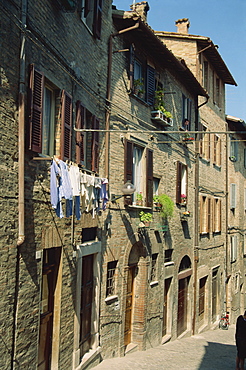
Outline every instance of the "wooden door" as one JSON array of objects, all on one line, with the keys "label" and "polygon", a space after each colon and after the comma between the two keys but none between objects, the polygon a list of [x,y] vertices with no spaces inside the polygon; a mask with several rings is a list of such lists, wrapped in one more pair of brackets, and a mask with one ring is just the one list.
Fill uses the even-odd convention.
[{"label": "wooden door", "polygon": [[92,316],[93,292],[93,261],[94,255],[89,255],[82,258],[82,274],[81,295],[81,299],[80,322],[80,354],[81,358],[86,352],[88,352],[91,347],[91,332]]},{"label": "wooden door", "polygon": [[188,278],[184,278],[179,280],[178,297],[178,308],[177,327],[177,334],[178,336],[182,333],[187,329],[187,303],[188,283]]},{"label": "wooden door", "polygon": [[57,279],[58,270],[60,259],[60,248],[52,248],[50,249],[44,249],[43,254],[42,282],[41,293],[41,306],[40,319],[39,338],[38,361],[38,370],[49,370],[51,365],[52,343],[53,324],[54,308],[54,296]]},{"label": "wooden door", "polygon": [[205,303],[205,291],[206,277],[205,277],[201,279],[200,278],[199,285],[199,324],[201,325],[204,321]]},{"label": "wooden door", "polygon": [[212,274],[212,320],[213,322],[216,321],[217,315],[217,291],[218,289],[217,284],[218,286],[217,280],[217,276],[218,270],[214,270]]},{"label": "wooden door", "polygon": [[131,344],[132,328],[132,316],[133,306],[134,282],[135,275],[136,265],[132,266],[129,266],[127,280],[127,285],[126,302],[125,321],[124,342],[125,346],[127,346],[130,342]]},{"label": "wooden door", "polygon": [[168,294],[171,282],[171,281],[170,277],[169,279],[165,279],[164,284],[164,295],[163,312],[163,323],[162,332],[162,336],[164,336],[167,334],[167,330],[168,312]]}]

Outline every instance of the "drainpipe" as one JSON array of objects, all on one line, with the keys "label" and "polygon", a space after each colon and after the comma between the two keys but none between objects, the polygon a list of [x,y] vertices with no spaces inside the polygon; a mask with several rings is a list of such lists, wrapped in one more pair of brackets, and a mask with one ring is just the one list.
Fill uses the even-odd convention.
[{"label": "drainpipe", "polygon": [[140,26],[139,18],[136,19],[136,23],[132,26],[128,28],[119,31],[110,35],[109,41],[108,52],[108,74],[107,81],[106,102],[105,127],[106,131],[107,130],[105,133],[105,177],[109,179],[109,141],[110,131],[109,133],[110,125],[110,112],[111,90],[111,86],[112,70],[112,66],[113,44],[113,38],[129,31],[136,29]]},{"label": "drainpipe", "polygon": [[[21,45],[19,67],[20,67],[19,96],[19,108],[18,121],[19,125],[18,140],[19,153],[18,164],[18,183],[19,193],[18,200],[19,222],[19,231],[18,235],[17,246],[21,246],[25,239],[25,233],[24,226],[25,222],[24,215],[24,153],[25,149],[24,145],[25,141],[24,133],[25,121],[25,115],[24,111],[25,107],[25,43],[26,39],[23,30],[21,33]],[[21,15],[21,19],[22,27],[25,28],[26,26],[26,20],[27,0],[23,0],[22,3]]]},{"label": "drainpipe", "polygon": [[229,281],[228,266],[229,246],[229,237],[228,230],[229,214],[228,216],[229,208],[229,201],[228,197],[229,193],[229,179],[228,162],[229,164],[228,157],[228,144],[229,140],[228,129],[228,123],[226,123],[226,133],[227,131],[226,138],[226,143],[225,148],[226,154],[225,159],[226,157],[226,182],[225,186],[226,190],[226,204],[225,221],[226,233],[225,244],[226,242],[225,251],[225,299],[225,303],[226,307],[225,308],[225,312],[229,311],[228,310],[228,297]]},{"label": "drainpipe", "polygon": [[[18,229],[17,250],[16,257],[15,280],[15,290],[13,308],[13,324],[12,337],[11,360],[11,370],[14,370],[16,366],[19,368],[18,360],[15,358],[16,346],[16,328],[17,316],[18,296],[19,282],[20,260],[20,252],[19,247],[24,243],[25,237],[25,232],[24,228],[25,224],[24,220],[24,164],[25,138],[24,134],[25,120],[25,112],[24,114],[25,106],[25,43],[26,39],[24,31],[21,30],[20,39],[20,49],[19,70],[20,68],[19,77],[19,86],[18,129],[18,202]],[[27,0],[22,0],[21,9],[21,19],[22,29],[26,29]]]},{"label": "drainpipe", "polygon": [[[197,278],[197,274],[199,258],[198,252],[199,250],[199,192],[199,141],[198,139],[200,134],[196,133],[195,150],[195,181],[194,179],[195,185],[195,194],[194,217],[194,274],[193,295],[194,293],[193,300],[193,310],[192,331],[192,335],[196,334],[195,333],[196,327],[197,295],[197,284],[198,286]],[[206,101],[199,105],[198,104],[198,96],[196,100],[195,119],[195,130],[200,132],[199,121],[199,108],[206,104],[209,98],[207,95]]]}]

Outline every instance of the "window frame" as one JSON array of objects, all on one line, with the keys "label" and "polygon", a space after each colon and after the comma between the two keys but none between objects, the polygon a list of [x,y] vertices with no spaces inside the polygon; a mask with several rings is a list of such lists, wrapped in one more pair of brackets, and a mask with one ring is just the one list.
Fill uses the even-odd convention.
[{"label": "window frame", "polygon": [[237,235],[231,235],[230,237],[231,253],[231,263],[236,262],[238,253],[237,252],[238,241],[237,240]]},{"label": "window frame", "polygon": [[201,196],[200,194],[200,218],[199,216],[200,222],[200,234],[208,234],[211,232],[212,212],[212,198],[202,194]]},{"label": "window frame", "polygon": [[[132,195],[124,197],[125,201],[125,205],[134,205],[135,201],[134,198],[137,192],[142,192],[143,196],[144,205],[148,207],[152,207],[153,203],[153,152],[152,150],[137,143],[131,140],[125,139],[124,164],[124,182],[129,181],[136,186],[136,190],[135,195]],[[145,173],[141,172],[141,184],[138,180],[135,184],[134,177],[134,147],[142,150],[141,165]]]},{"label": "window frame", "polygon": [[[45,155],[42,152],[42,145],[43,139],[42,135],[43,127],[44,94],[44,89],[46,85],[52,86],[53,91],[60,91],[60,105],[61,115],[60,122],[55,113],[53,132],[52,138],[54,134],[54,152],[49,154],[48,156],[59,155],[62,160],[71,160],[71,145],[72,123],[72,97],[65,90],[53,89],[53,84],[46,84],[45,74],[37,69],[34,64],[30,65],[28,100],[29,122],[29,138],[28,149],[41,155]],[[60,134],[58,140],[57,136],[57,132]],[[56,104],[55,109],[56,111]]]},{"label": "window frame", "polygon": [[186,197],[186,202],[184,203],[187,203],[188,197],[188,166],[179,161],[177,161],[177,165],[176,182],[176,203],[178,204],[182,204],[183,202],[181,196],[181,194],[184,194]]},{"label": "window frame", "polygon": [[[187,131],[190,131],[191,129],[192,110],[192,100],[187,97],[186,95],[182,94],[182,128]],[[189,125],[185,125],[185,123],[188,119],[189,123]]]},{"label": "window frame", "polygon": [[115,295],[116,292],[115,291],[117,285],[116,284],[116,275],[118,261],[116,260],[112,261],[109,261],[107,264],[107,269],[106,288],[106,298],[111,296]]},{"label": "window frame", "polygon": [[90,0],[81,0],[80,11],[80,17],[82,21],[90,32],[94,35],[93,36],[99,39],[101,38],[102,22],[102,14],[103,0],[93,0],[93,2]]}]

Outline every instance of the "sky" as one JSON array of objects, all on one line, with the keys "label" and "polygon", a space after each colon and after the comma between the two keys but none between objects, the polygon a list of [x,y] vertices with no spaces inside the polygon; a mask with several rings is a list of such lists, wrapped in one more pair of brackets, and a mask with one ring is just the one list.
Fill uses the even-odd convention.
[{"label": "sky", "polygon": [[[219,46],[218,51],[223,59],[238,86],[230,85],[226,85],[226,114],[242,119],[246,122],[246,0],[147,0],[150,7],[147,17],[147,21],[150,27],[157,31],[161,31],[176,32],[175,21],[182,18],[189,18],[190,23],[189,34],[198,35],[209,37],[214,44]],[[113,4],[120,10],[130,10],[131,0],[113,0]],[[137,0],[134,2],[139,2],[142,0]]]}]

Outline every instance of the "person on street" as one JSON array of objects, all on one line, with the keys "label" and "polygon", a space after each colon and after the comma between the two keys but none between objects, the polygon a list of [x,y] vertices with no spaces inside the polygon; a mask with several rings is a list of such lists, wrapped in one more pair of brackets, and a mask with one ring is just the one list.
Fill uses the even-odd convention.
[{"label": "person on street", "polygon": [[246,312],[245,310],[244,315],[240,315],[237,319],[236,326],[236,331],[235,336],[237,349],[236,366],[236,370],[243,370],[244,368],[244,361],[246,357]]}]

